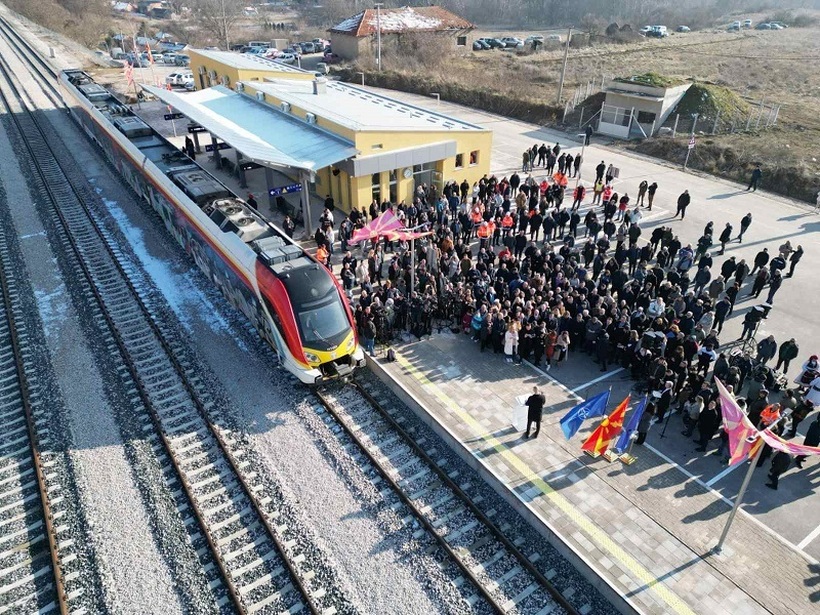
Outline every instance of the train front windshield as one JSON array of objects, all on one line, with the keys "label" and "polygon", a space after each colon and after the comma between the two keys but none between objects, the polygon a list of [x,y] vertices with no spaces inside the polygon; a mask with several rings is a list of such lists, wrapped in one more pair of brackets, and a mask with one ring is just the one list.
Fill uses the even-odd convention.
[{"label": "train front windshield", "polygon": [[345,310],[337,294],[334,293],[322,300],[301,305],[297,314],[303,341],[306,346],[319,350],[326,350],[341,343],[350,329]]}]

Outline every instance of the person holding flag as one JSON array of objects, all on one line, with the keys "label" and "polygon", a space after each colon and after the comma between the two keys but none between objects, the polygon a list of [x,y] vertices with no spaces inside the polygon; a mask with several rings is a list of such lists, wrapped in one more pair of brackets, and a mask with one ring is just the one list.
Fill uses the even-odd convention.
[{"label": "person holding flag", "polygon": [[611,390],[611,388],[597,395],[582,402],[571,409],[560,421],[560,425],[565,437],[569,440],[576,434],[585,419],[601,416],[605,414]]}]

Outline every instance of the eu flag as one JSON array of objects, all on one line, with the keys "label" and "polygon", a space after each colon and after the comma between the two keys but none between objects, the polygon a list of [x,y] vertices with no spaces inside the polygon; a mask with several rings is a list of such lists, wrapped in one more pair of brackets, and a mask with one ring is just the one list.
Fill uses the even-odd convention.
[{"label": "eu flag", "polygon": [[634,410],[627,425],[622,431],[614,447],[614,449],[619,455],[624,453],[628,447],[631,435],[637,430],[639,423],[646,406],[647,399],[645,396]]},{"label": "eu flag", "polygon": [[605,415],[610,393],[610,389],[582,402],[573,408],[561,419],[560,424],[562,430],[568,440],[572,438],[580,428],[585,419]]}]

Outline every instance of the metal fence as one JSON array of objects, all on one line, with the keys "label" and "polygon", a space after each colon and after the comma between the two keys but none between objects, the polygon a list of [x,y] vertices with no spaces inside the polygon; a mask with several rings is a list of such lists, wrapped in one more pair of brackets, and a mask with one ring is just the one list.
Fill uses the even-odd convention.
[{"label": "metal fence", "polygon": [[693,115],[672,113],[660,128],[659,134],[670,134],[674,136],[682,134],[727,134],[757,130],[763,130],[776,126],[780,108],[780,104],[768,104],[763,101],[751,105],[748,114],[741,115],[735,114],[729,117],[723,116],[719,113],[711,115],[697,114]]}]

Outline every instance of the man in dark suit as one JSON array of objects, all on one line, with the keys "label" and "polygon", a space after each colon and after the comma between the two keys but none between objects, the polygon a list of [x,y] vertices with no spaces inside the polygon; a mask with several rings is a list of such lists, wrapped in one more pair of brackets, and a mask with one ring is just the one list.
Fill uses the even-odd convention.
[{"label": "man in dark suit", "polygon": [[524,404],[528,407],[527,426],[524,438],[530,438],[530,429],[533,423],[536,425],[533,437],[537,438],[540,431],[540,427],[543,407],[545,404],[545,397],[540,392],[537,386],[533,386],[533,393],[528,398]]}]

